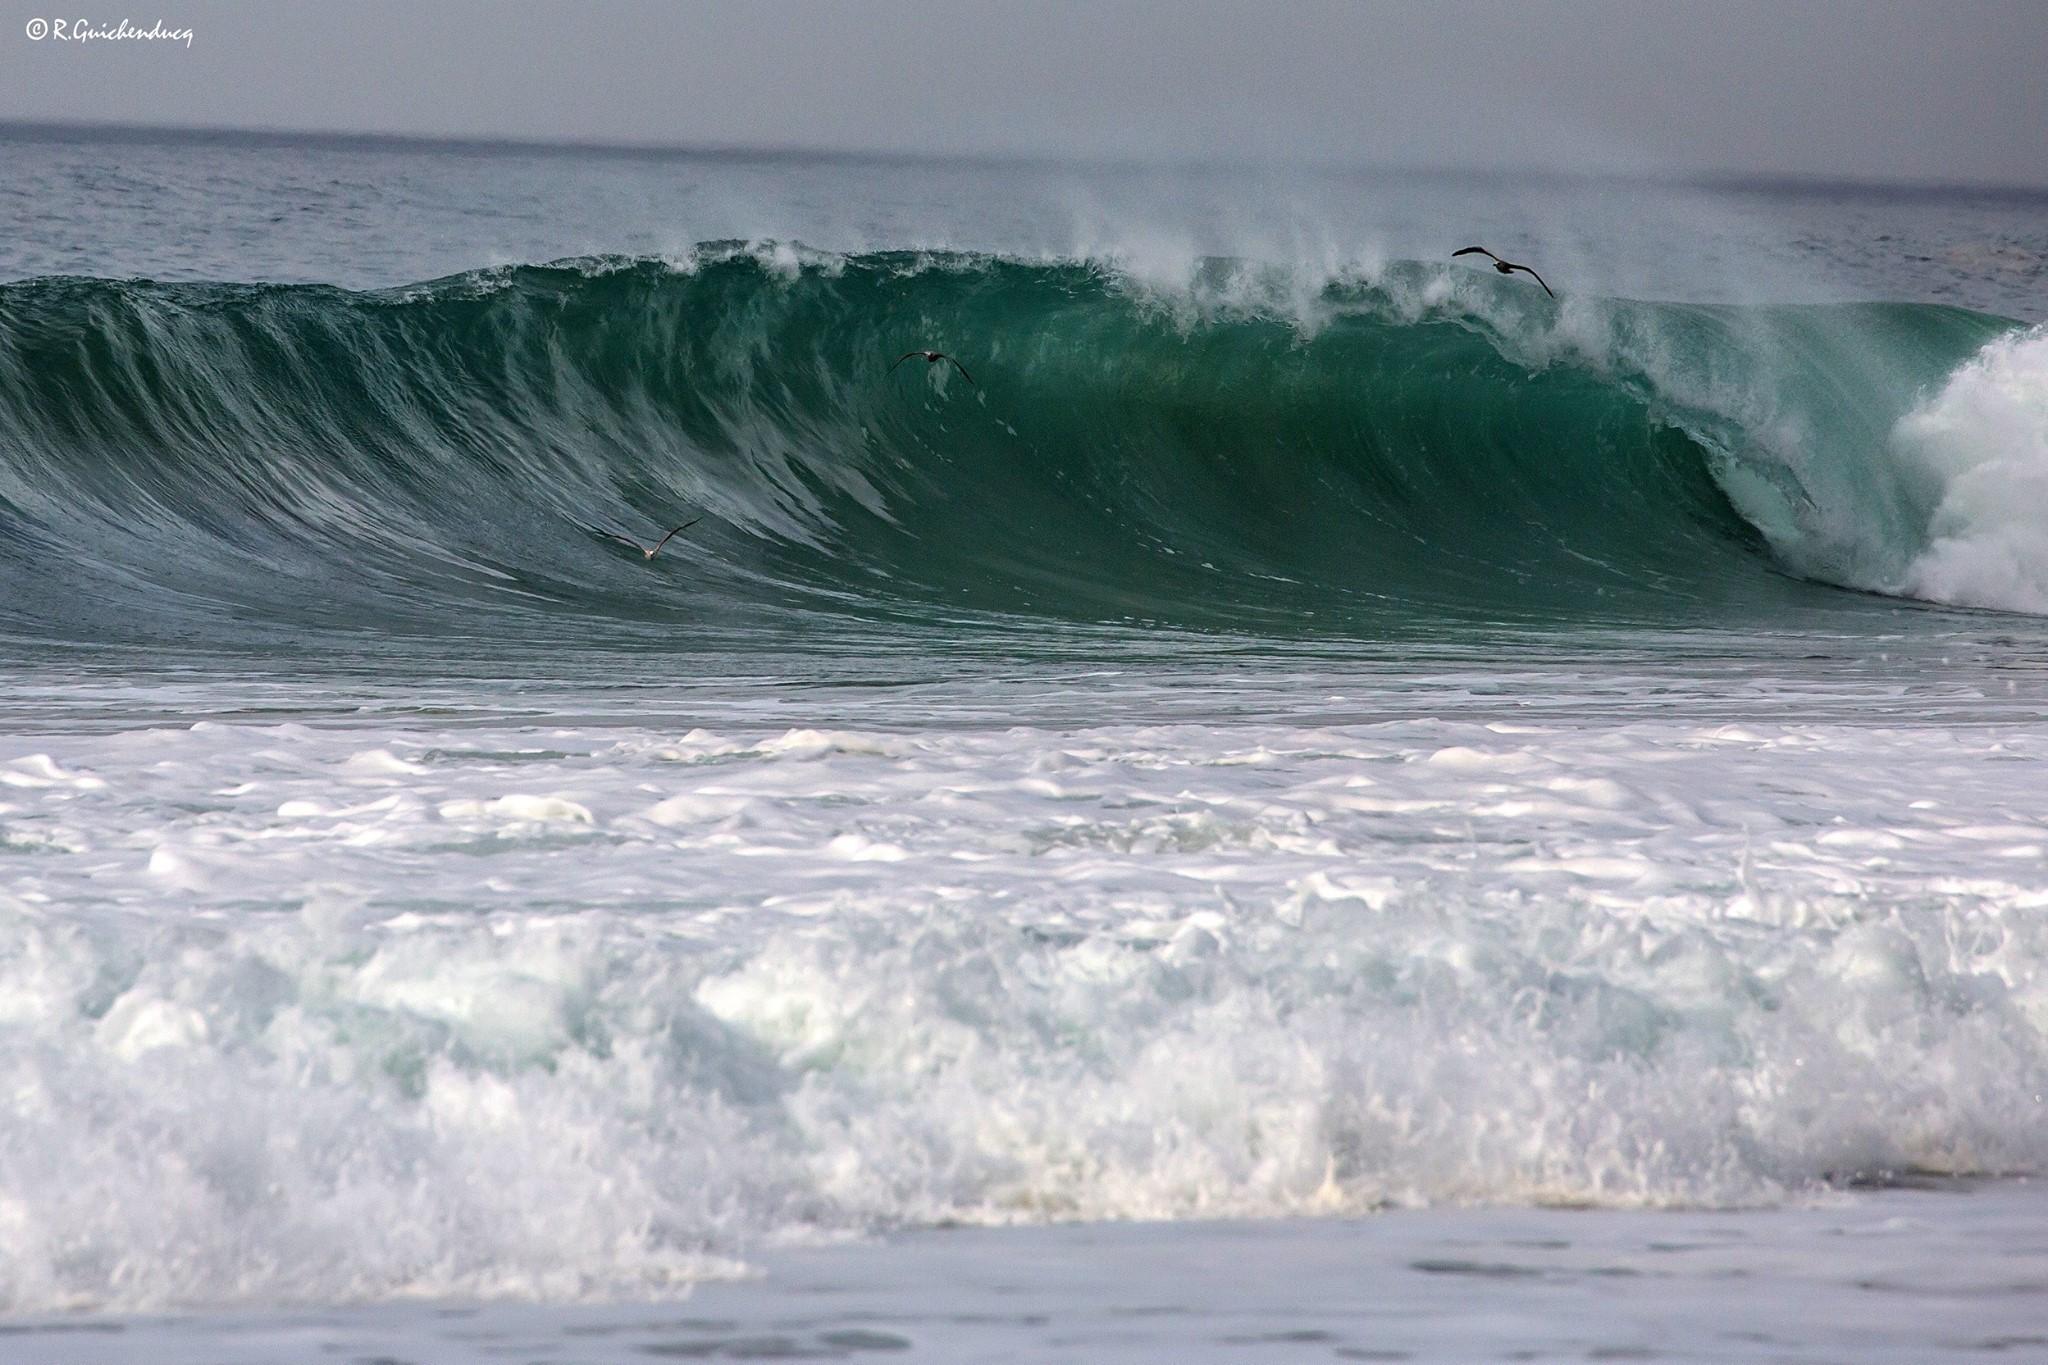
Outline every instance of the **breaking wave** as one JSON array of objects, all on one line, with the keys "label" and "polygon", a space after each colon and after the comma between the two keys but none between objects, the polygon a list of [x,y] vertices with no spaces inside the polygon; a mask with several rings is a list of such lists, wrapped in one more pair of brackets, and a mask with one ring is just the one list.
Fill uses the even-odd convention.
[{"label": "breaking wave", "polygon": [[[1445,621],[1768,619],[1786,611],[1868,612],[1876,604],[1828,586],[2035,612],[2048,600],[2048,548],[2025,513],[2041,505],[2048,341],[2003,319],[1927,304],[1740,307],[1543,296],[1522,283],[1414,263],[1321,277],[1217,259],[1165,284],[1097,264],[918,253],[830,256],[793,247],[721,243],[679,261],[611,258],[493,269],[397,290],[47,278],[0,286],[0,562],[12,587],[0,623],[14,634],[63,639],[228,639],[315,627],[519,637],[542,615],[564,637],[597,623],[612,637],[783,617],[1125,621],[1250,631],[1401,632]],[[707,519],[651,564],[603,532],[646,537],[701,510]],[[959,355],[977,383],[945,367],[890,362],[925,345]]]}]

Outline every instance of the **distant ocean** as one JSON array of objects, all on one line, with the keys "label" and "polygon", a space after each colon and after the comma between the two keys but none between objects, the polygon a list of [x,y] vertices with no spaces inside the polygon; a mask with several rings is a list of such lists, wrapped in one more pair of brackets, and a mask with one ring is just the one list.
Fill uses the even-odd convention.
[{"label": "distant ocean", "polygon": [[[721,1357],[1481,1359],[1517,1351],[1653,1359],[1974,1359],[1990,1348],[2047,1354],[2048,958],[2048,192],[1247,167],[1183,168],[568,150],[0,127],[0,1355],[34,1361]],[[1538,268],[1556,295],[1449,256],[1472,243]]]}]

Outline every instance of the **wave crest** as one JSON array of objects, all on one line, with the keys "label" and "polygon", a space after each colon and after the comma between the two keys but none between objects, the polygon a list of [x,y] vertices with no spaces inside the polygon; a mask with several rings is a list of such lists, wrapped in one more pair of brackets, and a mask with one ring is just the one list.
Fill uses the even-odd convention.
[{"label": "wave crest", "polygon": [[1937,497],[1928,525],[1926,546],[1909,566],[1900,587],[1909,594],[1939,602],[2048,614],[2048,329],[2039,328],[1997,339],[1950,377],[1940,391],[1902,418],[1893,432],[1892,447],[1900,464],[1926,477]]}]

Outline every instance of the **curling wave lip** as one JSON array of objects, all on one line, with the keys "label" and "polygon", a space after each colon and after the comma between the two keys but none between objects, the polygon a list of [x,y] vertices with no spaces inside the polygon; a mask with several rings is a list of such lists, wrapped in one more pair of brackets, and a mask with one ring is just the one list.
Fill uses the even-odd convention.
[{"label": "curling wave lip", "polygon": [[[708,243],[679,267],[626,257],[503,268],[363,294],[323,286],[173,285],[58,278],[0,287],[0,425],[7,501],[0,551],[18,591],[0,612],[8,627],[37,637],[234,639],[236,632],[318,626],[404,635],[448,629],[519,639],[541,615],[568,634],[810,616],[914,623],[974,615],[1315,635],[1426,633],[1445,621],[1683,623],[1870,611],[1816,584],[1927,595],[1962,604],[2036,610],[2048,547],[2000,539],[2026,559],[2005,586],[1951,570],[1972,519],[2036,476],[1997,449],[2007,427],[1944,423],[1940,458],[1892,428],[1985,347],[2039,384],[2041,345],[1999,318],[1922,304],[1739,308],[1575,299],[1564,309],[1494,279],[1411,262],[1311,289],[1254,262],[1210,260],[1178,294],[1103,265],[896,253],[843,257],[776,246]],[[642,573],[619,561],[601,532],[701,507],[708,520]],[[974,364],[975,386],[885,382],[906,335],[937,336]]]}]

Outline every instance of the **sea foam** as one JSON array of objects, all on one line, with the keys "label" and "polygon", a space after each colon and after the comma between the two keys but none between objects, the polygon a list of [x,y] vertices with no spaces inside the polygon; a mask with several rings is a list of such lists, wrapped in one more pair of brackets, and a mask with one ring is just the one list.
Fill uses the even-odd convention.
[{"label": "sea foam", "polygon": [[11,875],[0,897],[0,1082],[10,1106],[0,1137],[0,1304],[10,1310],[472,1295],[552,1300],[643,1295],[738,1271],[763,1248],[919,1224],[1316,1214],[1464,1204],[1739,1207],[1808,1201],[1848,1177],[1912,1169],[1978,1174],[2042,1168],[2048,1083],[2048,829],[2032,808],[2048,730],[1658,721],[1596,727],[1414,720],[1329,728],[1172,726],[689,732],[613,727],[378,732],[239,726],[8,741],[0,768],[37,777],[6,796]]},{"label": "sea foam", "polygon": [[2048,329],[2037,328],[1994,340],[1950,377],[1943,388],[1900,420],[1892,435],[1892,448],[1901,462],[1934,484],[1938,498],[1929,523],[1927,547],[1908,568],[1902,587],[1912,595],[1947,603],[2048,614]]}]

